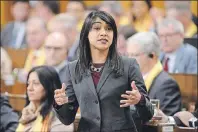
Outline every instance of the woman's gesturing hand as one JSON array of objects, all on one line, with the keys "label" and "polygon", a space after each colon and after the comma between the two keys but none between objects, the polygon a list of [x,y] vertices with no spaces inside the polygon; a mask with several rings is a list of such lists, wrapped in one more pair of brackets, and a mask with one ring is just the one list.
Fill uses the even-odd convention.
[{"label": "woman's gesturing hand", "polygon": [[131,84],[132,91],[126,91],[126,94],[122,94],[121,97],[125,98],[127,100],[121,100],[120,103],[121,103],[120,107],[128,107],[128,106],[137,104],[140,100],[141,99],[141,95],[138,89],[135,84],[135,82],[134,80]]},{"label": "woman's gesturing hand", "polygon": [[65,91],[66,87],[64,83],[63,82],[62,87],[61,89],[57,89],[53,92],[55,93],[54,98],[56,102],[58,105],[62,105],[68,102],[68,97],[66,95],[66,89]]}]

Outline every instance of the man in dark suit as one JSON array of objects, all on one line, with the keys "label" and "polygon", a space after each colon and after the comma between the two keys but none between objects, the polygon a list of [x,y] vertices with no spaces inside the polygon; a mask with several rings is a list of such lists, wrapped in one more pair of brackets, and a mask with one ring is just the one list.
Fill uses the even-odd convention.
[{"label": "man in dark suit", "polygon": [[19,118],[18,114],[14,112],[12,108],[8,102],[8,100],[6,96],[2,95],[0,97],[0,106],[1,110],[0,115],[0,131],[3,132],[14,132],[16,129],[18,125],[18,122]]},{"label": "man in dark suit", "polygon": [[16,49],[23,48],[27,47],[25,40],[25,22],[27,19],[29,14],[30,6],[28,1],[26,0],[15,0],[13,3],[11,10],[12,14],[14,18],[14,21],[9,23],[6,25],[5,26],[1,32],[1,43],[3,47],[15,48]]},{"label": "man in dark suit", "polygon": [[160,106],[159,106],[162,111],[168,115],[172,115],[177,112],[180,111],[181,107],[181,96],[180,92],[179,87],[175,80],[174,80],[165,72],[164,72],[161,64],[158,58],[160,50],[160,43],[159,39],[155,33],[149,32],[145,32],[141,33],[138,33],[134,35],[127,40],[127,52],[129,57],[133,57],[137,59],[138,63],[139,63],[141,72],[142,72],[146,87],[148,91],[149,97],[152,99],[159,99],[160,103]]},{"label": "man in dark suit", "polygon": [[62,83],[65,83],[66,73],[66,64],[68,63],[66,59],[67,59],[68,51],[68,45],[69,41],[67,40],[70,38],[66,38],[66,36],[62,33],[58,32],[54,32],[50,34],[47,37],[44,45],[46,57],[46,64],[55,68],[58,73]]}]

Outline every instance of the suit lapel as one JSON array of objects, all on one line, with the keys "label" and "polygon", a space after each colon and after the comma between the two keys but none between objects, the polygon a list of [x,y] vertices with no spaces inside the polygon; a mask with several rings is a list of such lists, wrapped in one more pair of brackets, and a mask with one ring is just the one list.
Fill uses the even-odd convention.
[{"label": "suit lapel", "polygon": [[163,52],[161,53],[160,54],[159,59],[162,64],[163,64],[164,59],[165,55]]},{"label": "suit lapel", "polygon": [[13,46],[11,44],[11,40],[10,35],[11,37],[14,29],[14,22],[12,22],[8,28],[7,32],[8,31],[9,32],[5,35],[8,35],[4,38],[6,39],[6,43],[10,46]]},{"label": "suit lapel", "polygon": [[174,66],[173,71],[175,73],[177,73],[179,69],[178,65],[179,66],[181,66],[177,64],[181,64],[181,60],[184,54],[183,49],[184,48],[183,45],[177,50],[179,51],[176,51],[176,57]]},{"label": "suit lapel", "polygon": [[93,81],[91,74],[89,70],[87,70],[87,76],[86,74],[87,78],[86,76],[86,81],[90,90],[92,91],[94,95],[98,98],[98,95],[97,95],[95,87]]},{"label": "suit lapel", "polygon": [[96,89],[97,93],[99,93],[103,85],[107,79],[110,74],[111,74],[113,70],[109,68],[107,63],[106,62],[103,70],[99,81]]}]

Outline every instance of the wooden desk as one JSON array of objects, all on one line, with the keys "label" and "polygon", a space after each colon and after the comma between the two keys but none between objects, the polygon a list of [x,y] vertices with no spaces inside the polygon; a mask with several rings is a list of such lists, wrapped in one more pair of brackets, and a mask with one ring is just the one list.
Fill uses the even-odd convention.
[{"label": "wooden desk", "polygon": [[197,132],[198,130],[198,129],[193,128],[189,127],[175,127],[174,132]]},{"label": "wooden desk", "polygon": [[[197,129],[188,127],[179,127],[172,124],[159,124],[161,125],[157,124],[159,125],[143,125],[143,127],[142,132],[197,132]],[[76,132],[78,127],[78,126],[80,118],[81,118],[79,114],[77,114],[74,122],[75,130]]]},{"label": "wooden desk", "polygon": [[198,79],[197,75],[191,74],[170,74],[177,82],[180,88],[181,93],[182,97],[182,102],[185,104],[189,104],[191,102],[196,102],[197,100],[198,95],[197,97],[198,90],[197,79]]},{"label": "wooden desk", "polygon": [[189,127],[180,127],[176,126],[173,124],[169,124],[163,123],[165,124],[151,125],[143,125],[143,129],[142,132],[197,132],[197,129]]},{"label": "wooden desk", "polygon": [[12,64],[13,68],[23,68],[25,63],[25,61],[29,51],[28,49],[19,49],[5,48],[5,49],[7,52],[12,61]]}]

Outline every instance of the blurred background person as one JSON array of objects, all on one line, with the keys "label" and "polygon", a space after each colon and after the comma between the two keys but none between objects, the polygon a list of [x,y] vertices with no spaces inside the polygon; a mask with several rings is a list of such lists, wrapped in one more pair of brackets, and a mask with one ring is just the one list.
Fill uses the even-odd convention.
[{"label": "blurred background person", "polygon": [[126,26],[121,26],[118,30],[118,37],[117,46],[118,52],[122,55],[127,55],[126,50],[126,40],[137,32],[136,31],[131,25],[124,25]]},{"label": "blurred background person", "polygon": [[43,46],[44,44],[45,39],[47,36],[48,35],[47,26],[45,22],[42,18],[38,17],[32,17],[28,19],[26,26],[26,31],[27,43],[29,50],[27,58],[26,57],[24,68],[18,73],[18,77],[20,82],[24,82],[25,83],[27,75],[27,74],[31,68],[36,66],[43,65],[45,62],[45,54]]},{"label": "blurred background person", "polygon": [[39,2],[35,3],[34,8],[34,15],[42,18],[47,23],[54,15],[55,17],[55,15],[60,13],[60,8],[59,1],[54,0],[53,2],[53,0],[47,1],[43,0],[45,1],[37,1]]},{"label": "blurred background person", "polygon": [[65,83],[66,73],[66,66],[68,62],[66,58],[67,58],[68,52],[68,45],[69,41],[67,36],[67,39],[66,37],[63,33],[57,32],[52,32],[54,33],[50,33],[47,37],[44,45],[46,57],[46,65],[53,66],[56,70],[58,73],[62,83]]},{"label": "blurred background person", "polygon": [[122,11],[123,10],[121,5],[119,1],[103,1],[99,6],[99,10],[104,11],[108,13],[113,16],[114,19],[118,28],[121,26]]},{"label": "blurred background person", "polygon": [[19,124],[17,128],[16,132],[29,131],[40,131],[45,132],[52,131],[56,131],[73,132],[74,128],[73,124],[67,126],[61,123],[55,114],[52,106],[53,102],[54,90],[60,88],[61,86],[61,82],[59,77],[57,73],[54,68],[46,66],[39,66],[32,68],[28,74],[26,85],[27,83],[27,103],[26,107],[22,110],[22,115],[19,121]]},{"label": "blurred background person", "polygon": [[8,98],[4,95],[1,94],[0,99],[0,112],[1,110],[0,115],[0,131],[3,132],[14,132],[16,129],[18,125],[19,121],[18,122],[19,118],[19,117],[17,113],[15,112],[14,111],[8,101]]},{"label": "blurred background person", "polygon": [[81,29],[85,18],[86,16],[85,17],[86,6],[84,2],[83,1],[73,0],[69,0],[66,7],[66,13],[68,13],[75,17],[76,18],[78,23],[77,24],[77,29],[79,33]]},{"label": "blurred background person", "polygon": [[181,22],[171,18],[166,18],[159,23],[157,27],[157,32],[161,41],[161,50],[160,59],[163,65],[165,71],[169,72],[170,73],[176,73],[193,74],[197,74],[197,49],[193,46],[189,44],[184,43],[184,28]]},{"label": "blurred background person", "polygon": [[46,36],[48,35],[47,26],[45,22],[42,18],[37,17],[33,17],[28,20],[26,25],[27,27],[27,32],[26,30],[27,36],[27,41],[28,47],[30,50],[26,60],[24,68],[26,72],[30,72],[29,71],[32,67],[44,64],[45,60],[45,55],[43,47]]},{"label": "blurred background person", "polygon": [[135,58],[140,66],[140,68],[150,99],[159,99],[160,103],[160,106],[159,106],[162,111],[168,115],[172,115],[181,110],[181,96],[179,87],[175,80],[172,79],[167,73],[163,71],[163,68],[158,57],[159,57],[160,51],[160,41],[157,35],[153,32],[142,32],[134,35],[127,40],[127,52],[129,57],[131,57]]},{"label": "blurred background person", "polygon": [[197,27],[195,23],[193,21],[193,15],[191,11],[191,1],[165,1],[166,9],[166,13],[167,17],[172,17],[176,19],[182,23],[184,28],[184,37],[189,38],[195,37],[196,34],[197,36]]},{"label": "blurred background person", "polygon": [[8,75],[9,77],[12,73],[12,61],[5,49],[2,47],[1,48],[1,53],[0,51],[1,61],[1,66],[0,64],[1,70],[1,79],[5,80],[8,79]]},{"label": "blurred background person", "polygon": [[75,17],[68,13],[62,13],[58,15],[57,15],[50,20],[48,24],[48,30],[50,33],[55,32],[60,32],[64,33],[65,37],[68,38],[68,49],[69,49],[67,58],[69,62],[70,61],[76,60],[78,55],[77,54],[77,50],[79,43],[79,33],[77,29],[77,19]]},{"label": "blurred background person", "polygon": [[25,48],[27,47],[25,39],[25,23],[28,18],[30,10],[29,0],[15,0],[12,5],[11,8],[11,12],[14,19],[12,22],[7,23],[1,32],[1,43],[3,47],[16,48],[14,49]]},{"label": "blurred background person", "polygon": [[145,0],[141,1],[132,1],[132,7],[131,5],[132,15],[131,13],[132,17],[132,24],[137,31],[137,32],[148,31],[153,27],[153,21],[149,13],[149,11],[152,7],[151,1],[149,0]]}]

